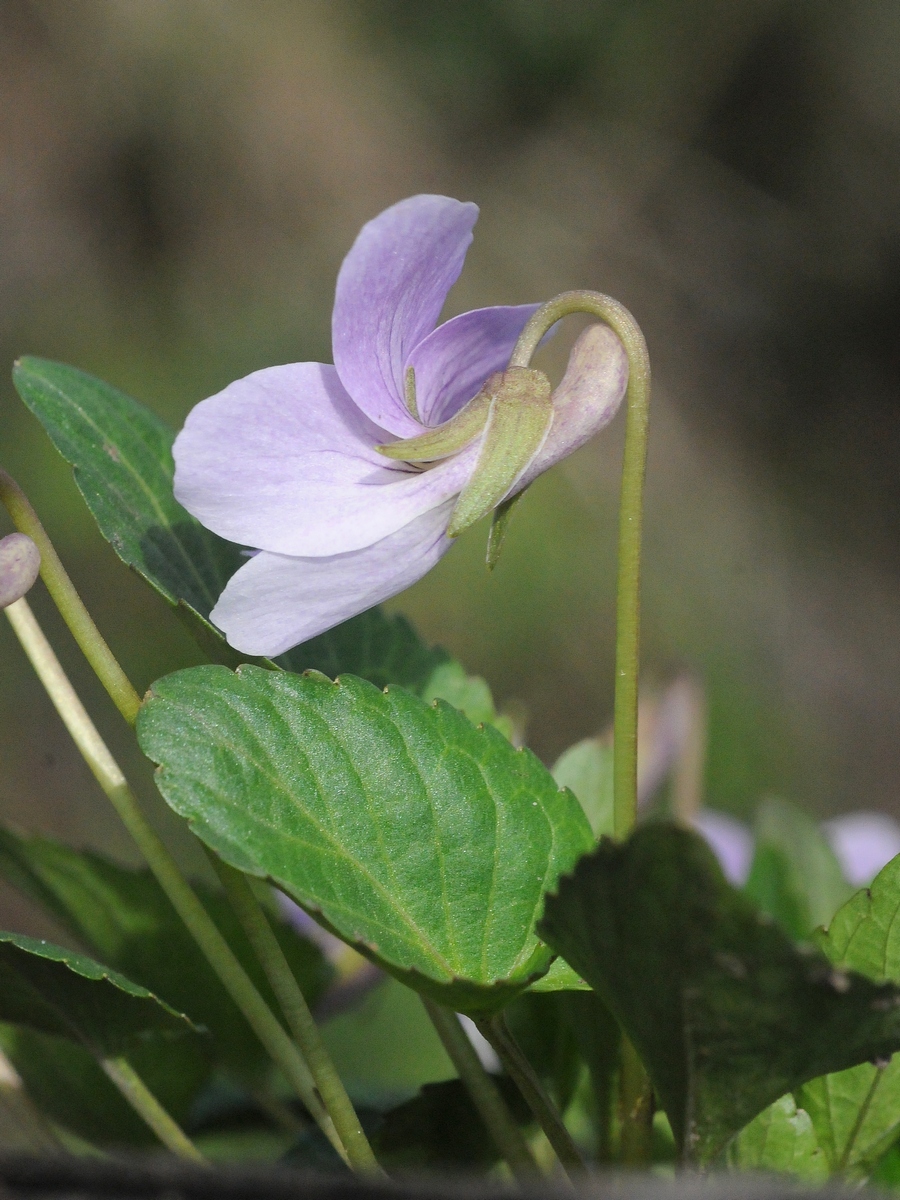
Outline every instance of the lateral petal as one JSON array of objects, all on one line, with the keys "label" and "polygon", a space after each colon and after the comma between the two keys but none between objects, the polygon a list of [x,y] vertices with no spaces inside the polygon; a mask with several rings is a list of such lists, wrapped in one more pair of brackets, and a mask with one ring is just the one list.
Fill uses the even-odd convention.
[{"label": "lateral petal", "polygon": [[285,556],[262,552],[253,557],[232,577],[211,614],[211,621],[224,631],[229,643],[243,654],[275,656],[313,637],[409,587],[431,569],[453,543],[445,534],[453,504],[452,500],[432,510],[377,543],[355,552],[315,558]]},{"label": "lateral petal", "polygon": [[500,306],[469,311],[447,321],[428,334],[411,352],[408,363],[414,369],[419,413],[423,423],[432,426],[445,422],[476,394],[492,373],[505,369],[522,328],[540,305],[531,304],[518,306]]},{"label": "lateral petal", "polygon": [[332,323],[333,357],[343,385],[363,412],[385,429],[400,437],[414,436],[421,428],[405,404],[405,368],[414,348],[432,331],[451,287],[460,274],[478,215],[478,206],[435,195],[418,195],[397,203],[364,226],[343,263],[338,276]]},{"label": "lateral petal", "polygon": [[277,554],[319,556],[349,552],[377,542],[461,490],[474,462],[473,451],[421,473],[380,456],[373,447],[386,436],[353,403],[331,365],[303,363],[265,369],[238,381],[194,407],[175,443],[175,494],[180,503],[209,529],[232,541]]}]

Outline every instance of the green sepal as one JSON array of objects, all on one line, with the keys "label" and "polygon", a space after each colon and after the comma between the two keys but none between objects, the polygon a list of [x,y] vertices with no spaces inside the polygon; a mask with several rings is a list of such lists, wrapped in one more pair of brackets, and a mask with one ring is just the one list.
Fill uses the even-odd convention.
[{"label": "green sepal", "polygon": [[483,389],[456,414],[446,422],[412,438],[379,445],[375,448],[385,457],[410,462],[432,462],[452,456],[463,449],[482,433],[489,417],[493,393],[490,389],[491,382],[499,377],[493,375]]},{"label": "green sepal", "polygon": [[477,463],[458,499],[447,530],[448,536],[455,537],[498,506],[534,457],[543,443],[553,419],[552,391],[550,381],[544,373],[530,368],[514,367],[503,373],[499,385],[495,387]]}]

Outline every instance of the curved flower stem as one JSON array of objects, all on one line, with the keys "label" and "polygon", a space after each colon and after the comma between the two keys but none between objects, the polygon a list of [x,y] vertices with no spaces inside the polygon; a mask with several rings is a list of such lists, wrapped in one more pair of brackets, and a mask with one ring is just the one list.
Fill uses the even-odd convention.
[{"label": "curved flower stem", "polygon": [[331,1120],[320,1101],[304,1059],[250,979],[160,838],[145,817],[123,774],[88,715],[24,598],[4,610],[30,661],[81,754],[145,858],[167,897],[222,983],[275,1063],[280,1067],[338,1153],[347,1161],[347,1154]]},{"label": "curved flower stem", "polygon": [[97,1060],[104,1072],[128,1103],[155,1134],[166,1148],[176,1156],[208,1166],[207,1161],[177,1123],[158,1101],[125,1057],[101,1057]]},{"label": "curved flower stem", "polygon": [[[619,517],[614,720],[614,836],[620,840],[628,837],[637,819],[637,752],[641,542],[643,517],[643,489],[646,465],[651,376],[648,348],[636,320],[624,306],[610,297],[590,291],[572,291],[561,294],[538,309],[525,326],[510,360],[510,366],[527,366],[542,337],[557,320],[574,313],[588,313],[609,325],[623,343],[629,362],[629,376],[626,394],[626,421]],[[623,1033],[623,1064],[619,1083],[622,1120],[622,1149],[632,1163],[649,1161],[652,1088],[642,1064]]]},{"label": "curved flower stem", "polygon": [[523,1183],[533,1183],[536,1176],[540,1174],[537,1164],[520,1130],[510,1112],[494,1081],[483,1067],[456,1014],[423,995],[422,1002],[447,1053],[494,1142],[516,1179]]},{"label": "curved flower stem", "polygon": [[622,341],[629,361],[629,376],[626,395],[627,412],[619,520],[614,731],[614,834],[619,839],[626,837],[634,826],[637,812],[637,707],[640,606],[640,567],[644,478],[646,460],[651,374],[645,338],[632,315],[615,299],[590,291],[569,291],[548,302],[534,313],[524,328],[510,360],[510,366],[527,366],[543,335],[561,318],[576,313],[588,313],[608,324]]},{"label": "curved flower stem", "polygon": [[246,876],[209,852],[209,857],[233,908],[270,983],[290,1029],[305,1058],[325,1107],[336,1128],[354,1168],[361,1173],[378,1175],[382,1173],[356,1113],[317,1027],[306,1000],[269,922]]},{"label": "curved flower stem", "polygon": [[77,643],[121,714],[130,725],[134,724],[142,701],[99,631],[75,588],[32,505],[21,488],[9,474],[0,468],[0,499],[18,530],[31,538],[37,546],[41,557],[40,574],[54,602]]},{"label": "curved flower stem", "polygon": [[516,1084],[555,1152],[566,1173],[582,1173],[586,1171],[586,1165],[559,1113],[547,1095],[539,1079],[510,1031],[502,1014],[492,1018],[475,1022],[478,1028],[496,1052],[504,1068]]}]

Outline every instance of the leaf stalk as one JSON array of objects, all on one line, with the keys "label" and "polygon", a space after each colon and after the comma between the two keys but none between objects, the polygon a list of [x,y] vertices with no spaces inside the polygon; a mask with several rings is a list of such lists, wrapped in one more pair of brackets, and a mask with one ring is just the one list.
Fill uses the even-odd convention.
[{"label": "leaf stalk", "polygon": [[208,851],[208,855],[273,990],[291,1031],[305,1058],[325,1108],[332,1120],[354,1169],[362,1174],[383,1175],[353,1106],[316,1024],[312,1014],[269,921],[246,876]]},{"label": "leaf stalk", "polygon": [[208,1162],[179,1125],[162,1106],[124,1056],[98,1058],[99,1065],[126,1101],[154,1133],[168,1150],[178,1157],[209,1166]]},{"label": "leaf stalk", "polygon": [[422,1002],[449,1057],[469,1093],[471,1099],[502,1156],[519,1182],[532,1184],[540,1171],[531,1151],[494,1081],[486,1071],[455,1013],[423,995]]},{"label": "leaf stalk", "polygon": [[34,669],[81,754],[141,852],[182,921],[275,1063],[280,1067],[336,1151],[348,1162],[344,1146],[319,1098],[307,1066],[301,1054],[250,979],[160,838],[147,820],[123,774],[91,720],[24,597],[4,610]]}]

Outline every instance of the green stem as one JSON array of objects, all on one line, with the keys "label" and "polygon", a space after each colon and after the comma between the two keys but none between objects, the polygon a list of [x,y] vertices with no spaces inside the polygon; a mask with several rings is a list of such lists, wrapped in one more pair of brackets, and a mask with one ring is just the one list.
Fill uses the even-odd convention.
[{"label": "green stem", "polygon": [[586,1165],[559,1113],[546,1093],[540,1081],[509,1029],[502,1014],[491,1018],[475,1022],[479,1029],[495,1050],[503,1066],[519,1089],[566,1172],[582,1173],[586,1171]]},{"label": "green stem", "polygon": [[301,1054],[250,979],[176,863],[144,815],[123,774],[93,724],[23,597],[4,611],[75,744],[145,858],[164,892],[222,983],[274,1061],[280,1067],[338,1153],[347,1160],[343,1145],[318,1097],[308,1069]]},{"label": "green stem", "polygon": [[211,853],[209,857],[271,986],[292,1033],[304,1056],[324,1105],[343,1143],[352,1166],[362,1174],[383,1174],[315,1022],[306,1000],[267,918],[245,875]]},{"label": "green stem", "polygon": [[447,1053],[494,1142],[516,1178],[522,1183],[533,1183],[536,1175],[540,1173],[536,1162],[523,1136],[494,1081],[483,1067],[456,1014],[423,995],[422,1002]]},{"label": "green stem", "polygon": [[621,1059],[619,1095],[621,1133],[619,1158],[622,1163],[628,1166],[646,1165],[651,1159],[652,1142],[653,1094],[649,1078],[641,1061],[629,1038],[623,1033]]},{"label": "green stem", "polygon": [[527,322],[510,360],[510,366],[528,366],[543,335],[561,318],[574,313],[588,313],[608,324],[622,341],[630,364],[626,398],[627,407],[619,522],[614,727],[614,833],[619,840],[628,836],[637,818],[637,714],[641,537],[650,394],[650,365],[645,339],[633,316],[618,301],[592,291],[569,291],[544,304]]},{"label": "green stem", "polygon": [[156,1135],[165,1147],[179,1157],[206,1165],[206,1160],[194,1144],[162,1106],[130,1064],[125,1057],[100,1057],[98,1061],[104,1072],[128,1103]]},{"label": "green stem", "polygon": [[[570,291],[546,303],[532,315],[520,336],[509,366],[528,366],[544,334],[561,318],[577,312],[590,314],[609,325],[623,344],[630,365],[626,397],[626,419],[619,515],[614,715],[613,814],[614,837],[623,841],[631,832],[637,820],[637,759],[641,549],[643,514],[643,492],[647,452],[651,374],[647,345],[637,322],[626,308],[610,297],[590,291]],[[652,1121],[652,1103],[644,1104],[638,1098],[653,1096],[648,1077],[632,1048],[619,1076],[623,1151],[644,1162],[649,1154],[648,1115]]]},{"label": "green stem", "polygon": [[0,468],[0,499],[18,530],[31,538],[39,549],[41,561],[41,576],[54,602],[77,643],[118,709],[128,723],[134,725],[142,701],[99,631],[74,586],[34,509],[21,488],[9,474]]}]

